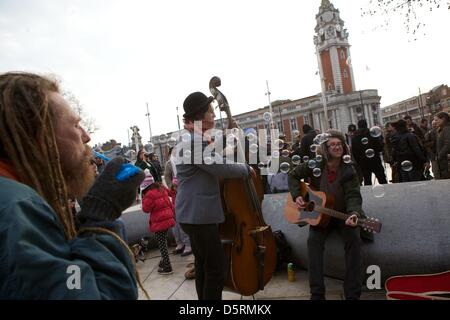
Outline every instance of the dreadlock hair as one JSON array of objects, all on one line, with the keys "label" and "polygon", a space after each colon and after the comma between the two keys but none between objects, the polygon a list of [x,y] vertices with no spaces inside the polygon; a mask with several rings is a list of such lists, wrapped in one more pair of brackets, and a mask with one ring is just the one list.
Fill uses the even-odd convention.
[{"label": "dreadlock hair", "polygon": [[56,143],[53,123],[56,119],[54,111],[49,105],[48,92],[60,92],[56,82],[40,75],[18,72],[0,74],[0,157],[10,162],[14,165],[15,172],[20,180],[32,188],[49,203],[54,210],[63,228],[67,240],[73,239],[76,235],[76,230],[73,216],[69,207],[69,200],[66,183],[61,169],[59,151]]}]

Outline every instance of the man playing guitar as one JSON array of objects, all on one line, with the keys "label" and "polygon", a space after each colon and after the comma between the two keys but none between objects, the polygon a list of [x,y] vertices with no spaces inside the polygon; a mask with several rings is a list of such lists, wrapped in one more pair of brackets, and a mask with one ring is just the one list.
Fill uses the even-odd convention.
[{"label": "man playing guitar", "polygon": [[331,218],[329,222],[325,227],[310,225],[308,240],[308,263],[311,300],[320,300],[325,299],[324,271],[323,258],[325,240],[332,229],[336,229],[343,239],[345,244],[345,252],[346,270],[344,282],[344,293],[346,299],[360,299],[362,276],[361,242],[359,228],[357,228],[358,218],[364,217],[358,177],[354,168],[351,163],[344,163],[343,157],[350,154],[343,134],[334,130],[329,130],[327,139],[321,143],[316,152],[321,155],[323,160],[319,163],[317,168],[311,169],[307,162],[298,166],[289,173],[289,189],[298,210],[304,210],[307,204],[305,199],[301,198],[300,182],[303,178],[307,182],[316,190],[324,192],[334,198],[334,210],[350,213],[346,221]]}]

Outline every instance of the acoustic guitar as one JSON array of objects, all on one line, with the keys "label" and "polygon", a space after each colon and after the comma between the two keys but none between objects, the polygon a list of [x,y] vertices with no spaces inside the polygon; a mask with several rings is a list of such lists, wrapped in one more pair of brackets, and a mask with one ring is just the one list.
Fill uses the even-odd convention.
[{"label": "acoustic guitar", "polygon": [[[346,221],[350,215],[332,209],[334,206],[334,201],[333,197],[322,192],[313,190],[304,182],[300,182],[300,195],[306,204],[306,208],[303,210],[299,210],[290,193],[287,196],[284,214],[287,221],[294,224],[308,224],[314,226],[327,227],[331,217],[337,218]],[[371,218],[357,218],[357,225],[370,232],[379,233],[382,225],[377,219]]]}]

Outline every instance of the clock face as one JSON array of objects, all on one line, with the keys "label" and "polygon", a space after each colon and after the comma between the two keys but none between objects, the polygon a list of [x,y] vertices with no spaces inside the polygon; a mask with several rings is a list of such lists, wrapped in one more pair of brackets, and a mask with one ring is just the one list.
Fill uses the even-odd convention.
[{"label": "clock face", "polygon": [[336,25],[336,30],[339,32],[341,32],[341,26],[340,25]]},{"label": "clock face", "polygon": [[328,11],[324,13],[323,16],[323,20],[326,22],[330,22],[333,18],[333,14],[330,12]]}]

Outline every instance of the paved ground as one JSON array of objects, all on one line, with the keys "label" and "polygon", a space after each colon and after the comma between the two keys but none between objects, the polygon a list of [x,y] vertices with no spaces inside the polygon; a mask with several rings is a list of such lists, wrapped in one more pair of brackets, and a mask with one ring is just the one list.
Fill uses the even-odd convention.
[{"label": "paved ground", "polygon": [[[184,275],[188,265],[194,261],[193,255],[182,257],[179,255],[170,255],[171,262],[175,273],[168,275],[159,275],[157,271],[157,266],[160,259],[160,254],[158,248],[147,252],[147,257],[145,262],[138,262],[137,266],[140,276],[143,285],[152,300],[196,300],[195,281],[185,279]],[[286,271],[276,273],[271,280],[266,286],[264,290],[255,294],[254,299],[261,300],[309,300],[309,286],[307,278],[307,271],[303,270],[297,270],[295,275],[296,281],[292,282],[288,281]],[[342,284],[342,280],[327,278],[325,279],[327,290],[327,299],[334,300],[343,300]],[[386,296],[384,290],[370,291],[363,287],[362,300],[385,300]],[[244,297],[236,293],[230,292],[225,289],[223,295],[223,300],[240,300],[253,299],[253,297]],[[145,299],[145,296],[140,289],[139,299]]]}]

